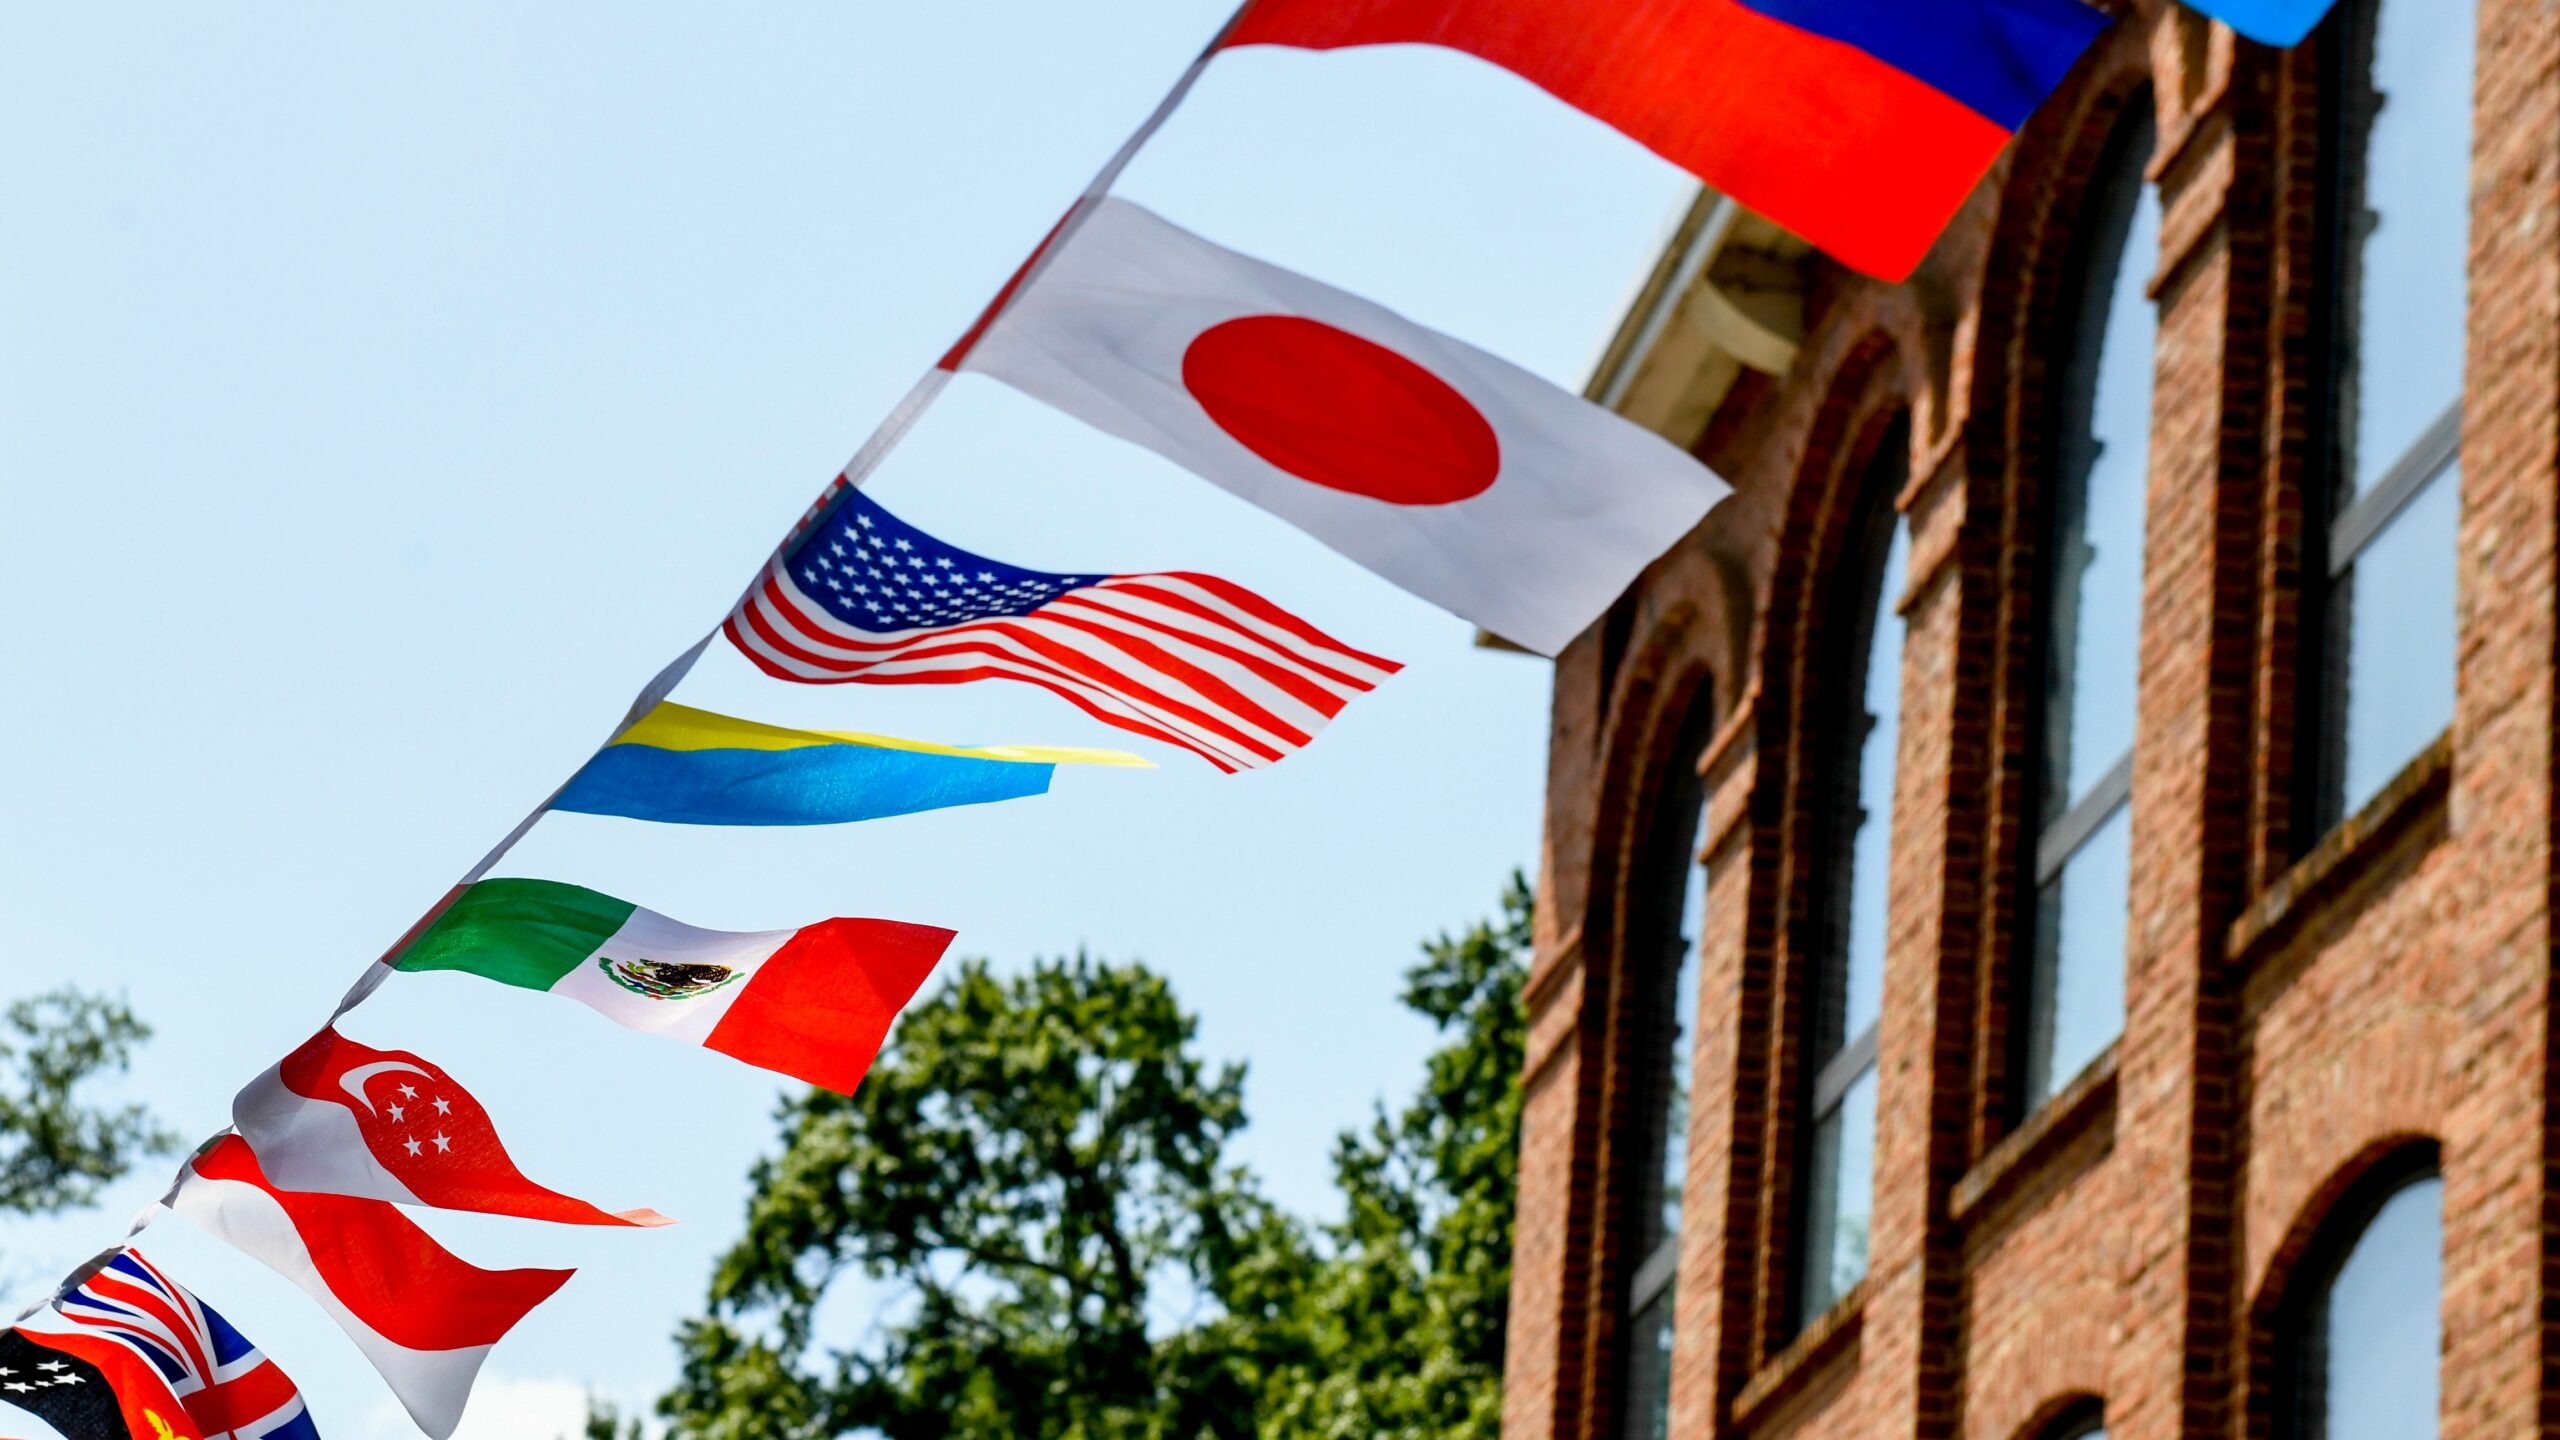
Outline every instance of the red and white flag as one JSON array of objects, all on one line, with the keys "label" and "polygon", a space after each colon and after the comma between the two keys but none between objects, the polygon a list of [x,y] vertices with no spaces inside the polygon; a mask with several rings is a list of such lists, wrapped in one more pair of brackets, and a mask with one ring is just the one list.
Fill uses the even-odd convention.
[{"label": "red and white flag", "polygon": [[998,315],[944,364],[987,374],[1110,433],[1146,446],[1290,522],[1392,582],[1520,645],[1552,655],[1598,617],[1640,570],[1691,529],[1729,488],[1700,462],[1651,432],[1504,361],[1332,287],[1212,244],[1129,202],[1106,198]]},{"label": "red and white flag", "polygon": [[266,1176],[249,1144],[228,1134],[191,1160],[166,1205],[299,1285],[337,1321],[386,1381],[416,1424],[436,1440],[446,1440],[458,1424],[478,1370],[497,1340],[570,1278],[571,1270],[483,1270],[450,1253],[388,1202],[281,1190]]},{"label": "red and white flag", "polygon": [[611,1212],[532,1182],[513,1163],[482,1104],[442,1069],[411,1053],[371,1049],[327,1027],[242,1090],[233,1103],[233,1122],[278,1188],[577,1224],[657,1226],[673,1222],[652,1209]]}]

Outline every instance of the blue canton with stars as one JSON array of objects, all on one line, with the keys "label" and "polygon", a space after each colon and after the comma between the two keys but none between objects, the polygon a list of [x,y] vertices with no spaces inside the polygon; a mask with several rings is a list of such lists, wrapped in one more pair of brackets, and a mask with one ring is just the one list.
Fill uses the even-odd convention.
[{"label": "blue canton with stars", "polygon": [[1026,615],[1064,594],[1108,577],[1052,574],[1008,565],[948,545],[899,519],[855,488],[791,551],[786,564],[800,590],[840,622],[876,634],[949,626],[987,618]]}]

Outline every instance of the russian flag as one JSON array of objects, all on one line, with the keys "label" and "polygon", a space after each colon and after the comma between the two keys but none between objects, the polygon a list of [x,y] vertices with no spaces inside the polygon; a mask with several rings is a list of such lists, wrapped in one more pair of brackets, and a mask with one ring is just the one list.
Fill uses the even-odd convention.
[{"label": "russian flag", "polygon": [[1619,130],[1854,267],[1891,280],[1907,277],[2018,128],[2067,73],[2108,18],[2079,0],[1425,0],[1254,0],[1226,35],[1227,48],[1263,44],[1312,49],[1418,42],[1456,49],[1504,67]]}]

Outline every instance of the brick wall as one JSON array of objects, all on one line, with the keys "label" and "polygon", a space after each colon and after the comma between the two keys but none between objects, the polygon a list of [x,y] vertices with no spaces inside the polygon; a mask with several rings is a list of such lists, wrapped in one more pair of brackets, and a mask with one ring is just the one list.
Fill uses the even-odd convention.
[{"label": "brick wall", "polygon": [[[1674,766],[1695,766],[1708,786],[1700,859],[1709,867],[1673,1393],[1676,1440],[1795,1435],[2011,1440],[2098,1400],[2116,1440],[2270,1436],[2275,1327],[2322,1224],[2369,1166],[2432,1143],[2445,1179],[2443,1434],[2497,1439],[2560,1432],[2560,1147],[2551,1109],[2560,673],[2560,9],[2546,0],[2480,0],[2456,721],[2386,792],[2325,839],[2290,834],[2299,593],[2313,420],[2318,66],[2145,0],[2033,122],[1912,282],[1888,287],[1810,263],[1803,345],[1786,375],[1736,385],[1697,443],[1738,492],[1558,661],[1505,1428],[1509,1440],[1604,1440],[1616,1432],[1622,1199],[1634,1165],[1621,959],[1647,906],[1640,849]],[[2134,783],[2126,1028],[2115,1048],[2031,1118],[2010,1111],[2008,1006],[2033,904],[2020,885],[2029,789],[2047,380],[2070,225],[2110,122],[2145,84],[2158,110],[2163,229]],[[1872,1261],[1859,1291],[1799,1331],[1785,1312],[1817,854],[1812,833],[1822,681],[1844,658],[1823,636],[1823,596],[1869,450],[1907,413],[1912,480],[1898,500],[1913,534],[1894,822]],[[1672,743],[1705,705],[1715,738],[1698,754]]]}]

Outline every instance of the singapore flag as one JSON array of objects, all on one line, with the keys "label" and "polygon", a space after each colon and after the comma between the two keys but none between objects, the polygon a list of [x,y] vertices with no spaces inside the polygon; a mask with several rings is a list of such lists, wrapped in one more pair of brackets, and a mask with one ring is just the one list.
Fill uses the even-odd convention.
[{"label": "singapore flag", "polygon": [[1385,578],[1517,644],[1552,656],[1597,618],[1643,568],[1689,531],[1729,488],[1700,462],[1652,433],[1506,362],[1337,289],[1212,244],[1127,201],[1106,199],[989,326],[944,363],[991,376],[1101,429],[1152,449],[1291,523]]}]

